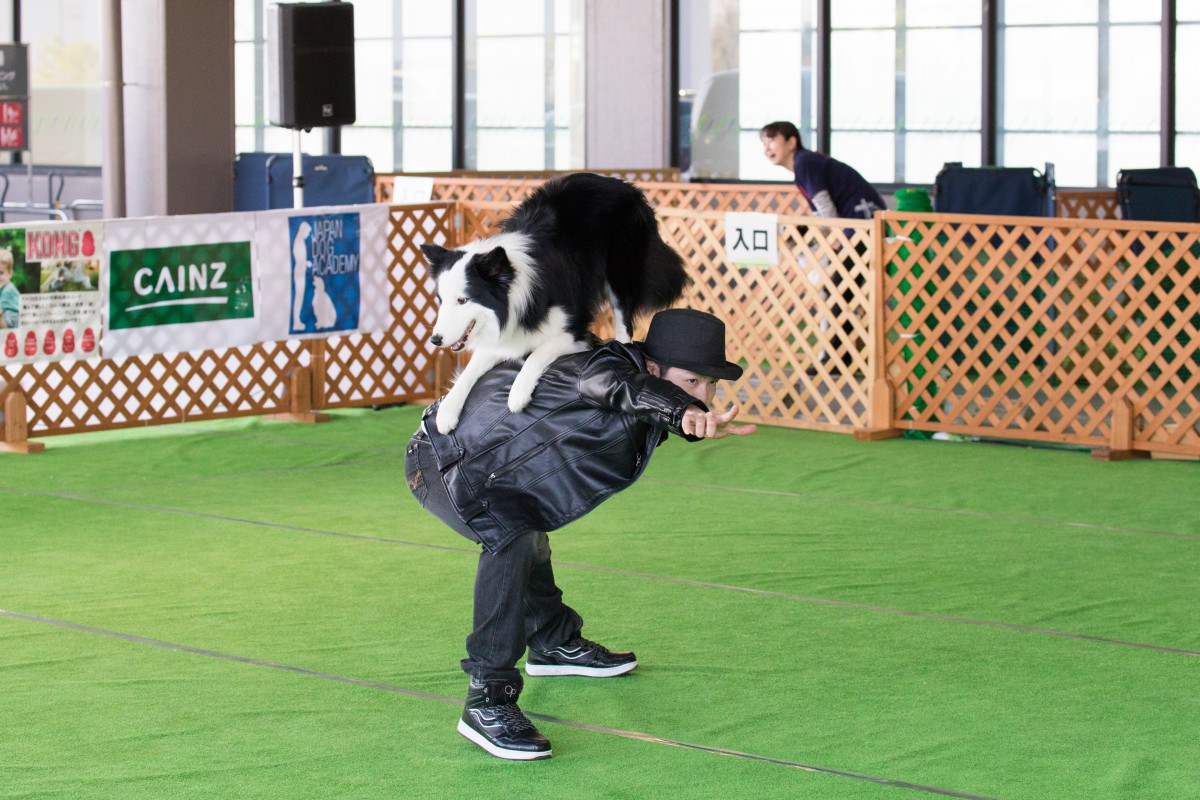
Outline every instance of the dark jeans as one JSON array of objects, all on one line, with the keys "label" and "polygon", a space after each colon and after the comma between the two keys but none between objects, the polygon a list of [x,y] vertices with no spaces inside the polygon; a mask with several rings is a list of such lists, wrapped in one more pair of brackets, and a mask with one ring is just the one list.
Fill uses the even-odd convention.
[{"label": "dark jeans", "polygon": [[[522,683],[516,664],[528,646],[545,650],[565,642],[582,629],[583,619],[562,601],[562,594],[554,580],[548,536],[544,532],[531,531],[520,536],[495,554],[481,549],[475,581],[473,629],[466,642],[468,657],[461,662],[463,670],[479,681],[500,681]],[[450,500],[427,438],[418,433],[406,450],[405,469],[408,487],[420,504],[461,535],[478,543],[478,539],[457,515]]]}]

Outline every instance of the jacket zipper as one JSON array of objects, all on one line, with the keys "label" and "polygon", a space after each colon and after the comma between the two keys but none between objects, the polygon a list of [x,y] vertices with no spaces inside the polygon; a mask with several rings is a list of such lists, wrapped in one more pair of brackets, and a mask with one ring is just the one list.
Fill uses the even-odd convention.
[{"label": "jacket zipper", "polygon": [[490,473],[484,481],[484,486],[489,487],[500,477],[518,468],[525,463],[544,452],[549,444],[544,442],[539,444],[521,457]]}]

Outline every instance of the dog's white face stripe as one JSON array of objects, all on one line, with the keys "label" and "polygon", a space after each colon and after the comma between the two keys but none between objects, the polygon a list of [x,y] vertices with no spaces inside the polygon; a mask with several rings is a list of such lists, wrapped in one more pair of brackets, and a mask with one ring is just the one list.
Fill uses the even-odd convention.
[{"label": "dog's white face stripe", "polygon": [[529,251],[531,247],[530,237],[526,234],[520,233],[506,232],[467,244],[459,249],[466,254],[460,261],[467,261],[471,255],[487,253],[499,246],[503,248],[515,272],[514,280],[510,286],[508,299],[509,317],[506,329],[511,332],[516,324],[516,319],[522,315],[530,304],[536,290],[536,271],[533,267]]},{"label": "dog's white face stripe", "polygon": [[460,258],[453,266],[441,273],[437,282],[437,293],[442,306],[454,305],[459,297],[464,297],[466,289],[465,266],[468,258]]},{"label": "dog's white face stripe", "polygon": [[460,259],[437,277],[437,292],[440,303],[436,322],[432,332],[435,337],[440,337],[441,344],[456,351],[465,348],[476,349],[475,340],[489,328],[495,330],[499,328],[494,312],[470,300],[467,295],[466,266],[470,256]]}]

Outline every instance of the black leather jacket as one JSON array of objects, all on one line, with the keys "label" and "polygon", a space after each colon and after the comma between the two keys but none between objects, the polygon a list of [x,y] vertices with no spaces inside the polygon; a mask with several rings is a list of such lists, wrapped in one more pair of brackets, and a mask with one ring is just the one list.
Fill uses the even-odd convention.
[{"label": "black leather jacket", "polygon": [[428,437],[447,492],[457,512],[487,549],[494,552],[528,530],[551,531],[579,518],[608,497],[632,484],[642,474],[655,447],[671,432],[681,435],[679,425],[688,405],[705,406],[673,384],[648,374],[638,346],[615,343],[560,359],[540,378],[529,406],[516,415],[507,409],[507,394],[520,364],[508,362],[492,369],[472,388],[456,429],[446,436],[438,433],[435,420],[439,402],[427,408],[417,437]]}]

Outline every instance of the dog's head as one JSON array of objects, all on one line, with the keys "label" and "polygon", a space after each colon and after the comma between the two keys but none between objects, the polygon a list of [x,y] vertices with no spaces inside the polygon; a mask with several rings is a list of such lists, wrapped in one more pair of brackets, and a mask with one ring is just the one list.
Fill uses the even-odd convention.
[{"label": "dog's head", "polygon": [[436,245],[424,244],[420,246],[429,264],[436,283],[439,303],[438,315],[430,340],[434,346],[444,346],[455,352],[465,349],[476,349],[496,343],[509,315],[509,295],[516,276],[516,272],[504,248],[499,246],[476,252],[463,249],[449,250]]}]

